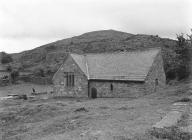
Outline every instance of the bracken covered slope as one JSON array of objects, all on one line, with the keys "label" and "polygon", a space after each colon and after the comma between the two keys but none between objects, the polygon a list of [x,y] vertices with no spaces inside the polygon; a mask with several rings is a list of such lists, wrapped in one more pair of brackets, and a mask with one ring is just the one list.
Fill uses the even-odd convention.
[{"label": "bracken covered slope", "polygon": [[165,65],[169,65],[170,61],[166,59],[171,55],[171,50],[175,45],[176,41],[169,39],[164,39],[157,36],[151,35],[146,35],[138,34],[136,35],[118,31],[112,30],[102,30],[100,31],[89,32],[78,36],[74,36],[74,37],[61,40],[44,45],[37,48],[12,55],[14,59],[14,65],[27,69],[33,70],[35,68],[40,67],[47,67],[52,68],[54,72],[63,61],[67,54],[67,52],[79,53],[83,53],[106,52],[123,51],[127,51],[141,49],[161,47],[163,50],[164,59],[166,60]]}]

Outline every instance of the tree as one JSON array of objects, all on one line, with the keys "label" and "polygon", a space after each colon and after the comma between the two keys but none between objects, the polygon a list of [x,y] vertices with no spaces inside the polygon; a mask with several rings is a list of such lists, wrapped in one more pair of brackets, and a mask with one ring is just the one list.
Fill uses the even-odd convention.
[{"label": "tree", "polygon": [[188,36],[188,41],[190,45],[190,51],[189,49],[190,57],[189,55],[190,58],[190,62],[189,63],[190,67],[189,65],[190,69],[190,75],[192,78],[192,28],[191,30],[191,34],[186,36]]},{"label": "tree", "polygon": [[[192,28],[191,30],[191,34],[189,36],[187,33],[188,39],[190,41],[190,45],[192,45]],[[192,46],[191,47],[192,49]]]},{"label": "tree", "polygon": [[175,61],[176,65],[175,70],[177,79],[180,80],[188,77],[190,73],[190,45],[187,40],[184,36],[183,34],[179,34],[181,35],[177,35],[177,43],[175,49],[176,56]]},{"label": "tree", "polygon": [[8,54],[4,52],[2,52],[1,61],[2,64],[6,64],[12,62],[13,60],[11,56],[11,55]]}]

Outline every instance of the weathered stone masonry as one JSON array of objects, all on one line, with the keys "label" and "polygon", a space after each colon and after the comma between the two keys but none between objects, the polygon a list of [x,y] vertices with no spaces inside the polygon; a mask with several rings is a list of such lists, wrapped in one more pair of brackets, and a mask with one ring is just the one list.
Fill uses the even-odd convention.
[{"label": "weathered stone masonry", "polygon": [[[145,90],[144,83],[142,82],[134,82],[118,81],[90,81],[90,85],[89,90],[94,87],[96,88],[98,93],[97,92],[97,97],[137,97],[141,96],[145,94]],[[113,90],[111,90],[111,83],[113,87]]]},{"label": "weathered stone masonry", "polygon": [[[149,93],[155,92],[155,90],[158,90],[165,87],[166,83],[166,78],[163,65],[163,61],[161,53],[161,51],[156,57],[154,60],[153,64],[152,65],[151,69],[150,69],[145,81],[145,91]],[[158,81],[158,84],[155,88],[155,79],[159,80]]]},{"label": "weathered stone masonry", "polygon": [[[91,96],[91,90],[93,87],[96,88],[97,92],[97,97],[137,97],[142,96],[146,94],[149,94],[158,90],[165,87],[166,82],[165,71],[164,73],[163,62],[161,52],[159,52],[154,59],[153,63],[149,70],[147,75],[144,81],[132,81],[110,80],[106,80],[90,79],[89,81],[87,75],[85,75],[85,71],[83,72],[82,70],[73,58],[69,55],[62,66],[59,69],[55,75],[53,79],[54,87],[54,96],[78,97],[87,97]],[[66,84],[66,78],[64,74],[66,72],[74,72],[75,76],[75,86],[73,87],[67,87]],[[155,82],[158,81],[158,84]]]},{"label": "weathered stone masonry", "polygon": [[[57,72],[57,73],[53,79],[54,86],[54,90],[55,96],[62,96],[75,97],[73,96],[80,97],[88,97],[88,84],[86,76],[84,74],[78,66],[74,61],[72,58],[73,57],[68,57],[65,62],[60,68]],[[64,74],[64,72],[74,72],[75,76],[75,86],[73,87],[68,88],[66,85],[66,78]]]},{"label": "weathered stone masonry", "polygon": [[[155,90],[158,90],[165,87],[166,79],[163,66],[163,60],[160,52],[156,57],[151,68],[152,69],[150,69],[145,81],[143,82],[134,82],[126,81],[122,82],[118,81],[101,81],[95,80],[97,81],[92,80],[90,81],[90,85],[89,90],[93,87],[95,87],[96,88],[98,92],[97,96],[100,97],[137,97],[141,96],[155,92]],[[156,87],[155,82],[156,78],[158,80],[158,84]],[[113,90],[110,89],[111,83],[113,86]]]}]

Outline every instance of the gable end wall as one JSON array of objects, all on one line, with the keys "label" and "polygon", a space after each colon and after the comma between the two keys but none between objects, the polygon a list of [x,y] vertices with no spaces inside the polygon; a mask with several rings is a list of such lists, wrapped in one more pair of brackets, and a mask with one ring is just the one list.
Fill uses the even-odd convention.
[{"label": "gable end wall", "polygon": [[[67,59],[64,61],[63,65],[62,65],[54,76],[53,80],[54,86],[54,96],[58,96],[73,97],[88,97],[88,83],[87,78],[84,73],[83,73],[79,67],[70,55],[69,55]],[[64,72],[74,72],[75,76],[75,81],[74,79],[75,86],[73,87],[66,87],[66,78],[64,74]]]},{"label": "gable end wall", "polygon": [[[137,97],[142,96],[146,94],[149,94],[161,88],[165,87],[166,81],[165,74],[163,66],[163,60],[160,52],[156,57],[150,70],[145,80],[145,82],[130,82],[126,81],[122,82],[116,81],[110,81],[100,80],[102,81],[94,80],[90,80],[89,83],[89,91],[91,91],[91,88],[94,87],[97,89],[97,97]],[[87,78],[76,63],[70,55],[65,61],[58,71],[55,75],[53,80],[54,86],[54,95],[57,96],[78,97],[88,97],[88,82]],[[64,76],[64,72],[74,72],[75,74],[75,87],[71,88],[68,88],[64,85],[66,84],[66,80]],[[155,89],[155,81],[156,77],[158,80],[158,85]],[[111,91],[111,83],[113,86],[113,91]]]},{"label": "gable end wall", "polygon": [[[151,93],[159,90],[160,89],[165,87],[166,83],[166,78],[164,68],[162,56],[160,51],[156,57],[148,74],[145,80],[145,82],[146,92]],[[156,87],[155,84],[155,79],[158,79],[158,84]]]}]

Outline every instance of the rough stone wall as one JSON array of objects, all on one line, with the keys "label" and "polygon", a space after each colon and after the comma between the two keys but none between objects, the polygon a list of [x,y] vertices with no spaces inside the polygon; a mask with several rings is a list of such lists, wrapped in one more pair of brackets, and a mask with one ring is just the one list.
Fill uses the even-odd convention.
[{"label": "rough stone wall", "polygon": [[[108,81],[99,81],[93,80],[89,81],[89,94],[91,94],[91,88],[94,87],[97,89],[97,97],[137,97],[142,96],[146,94],[149,94],[158,90],[161,88],[165,87],[166,81],[165,73],[164,71],[163,64],[163,60],[160,52],[156,57],[154,62],[151,68],[145,81],[146,82],[130,82]],[[54,87],[54,96],[58,96],[77,97],[88,97],[88,82],[86,77],[79,67],[72,58],[70,55],[66,60],[64,64],[63,64],[55,75],[53,79]],[[66,80],[64,76],[64,72],[74,72],[75,76],[75,87],[71,88],[66,87],[65,82]],[[155,79],[158,79],[158,85],[155,89]],[[113,90],[111,90],[111,83],[113,86]]]},{"label": "rough stone wall", "polygon": [[[91,92],[91,88],[94,87],[97,89],[97,96],[100,97],[137,97],[152,93],[159,90],[160,89],[165,87],[166,83],[166,78],[163,65],[163,60],[160,52],[156,57],[150,70],[148,74],[144,83],[134,82],[118,82],[100,81],[90,81],[90,94]],[[155,84],[155,79],[158,79],[158,84],[156,87]],[[113,86],[113,91],[111,91],[111,83]]]},{"label": "rough stone wall", "polygon": [[[160,52],[156,57],[150,70],[147,77],[146,78],[145,82],[146,92],[151,93],[159,90],[160,89],[164,88],[166,84],[166,78],[164,69],[162,56]],[[158,84],[156,87],[155,84],[155,79],[158,79]]]},{"label": "rough stone wall", "polygon": [[[88,97],[88,82],[86,77],[79,67],[75,62],[71,56],[68,56],[63,65],[59,68],[58,72],[54,75],[53,79],[54,87],[54,96],[58,96],[75,97]],[[74,72],[75,76],[75,80],[74,81],[75,86],[73,87],[67,87],[66,84],[66,79],[64,75],[64,72]]]},{"label": "rough stone wall", "polygon": [[[137,97],[145,95],[145,90],[144,83],[134,82],[122,82],[114,81],[116,82],[104,81],[90,81],[90,86],[89,90],[91,94],[91,88],[93,88],[93,87],[97,89],[97,97]],[[111,83],[113,85],[113,89],[111,92]]]}]

